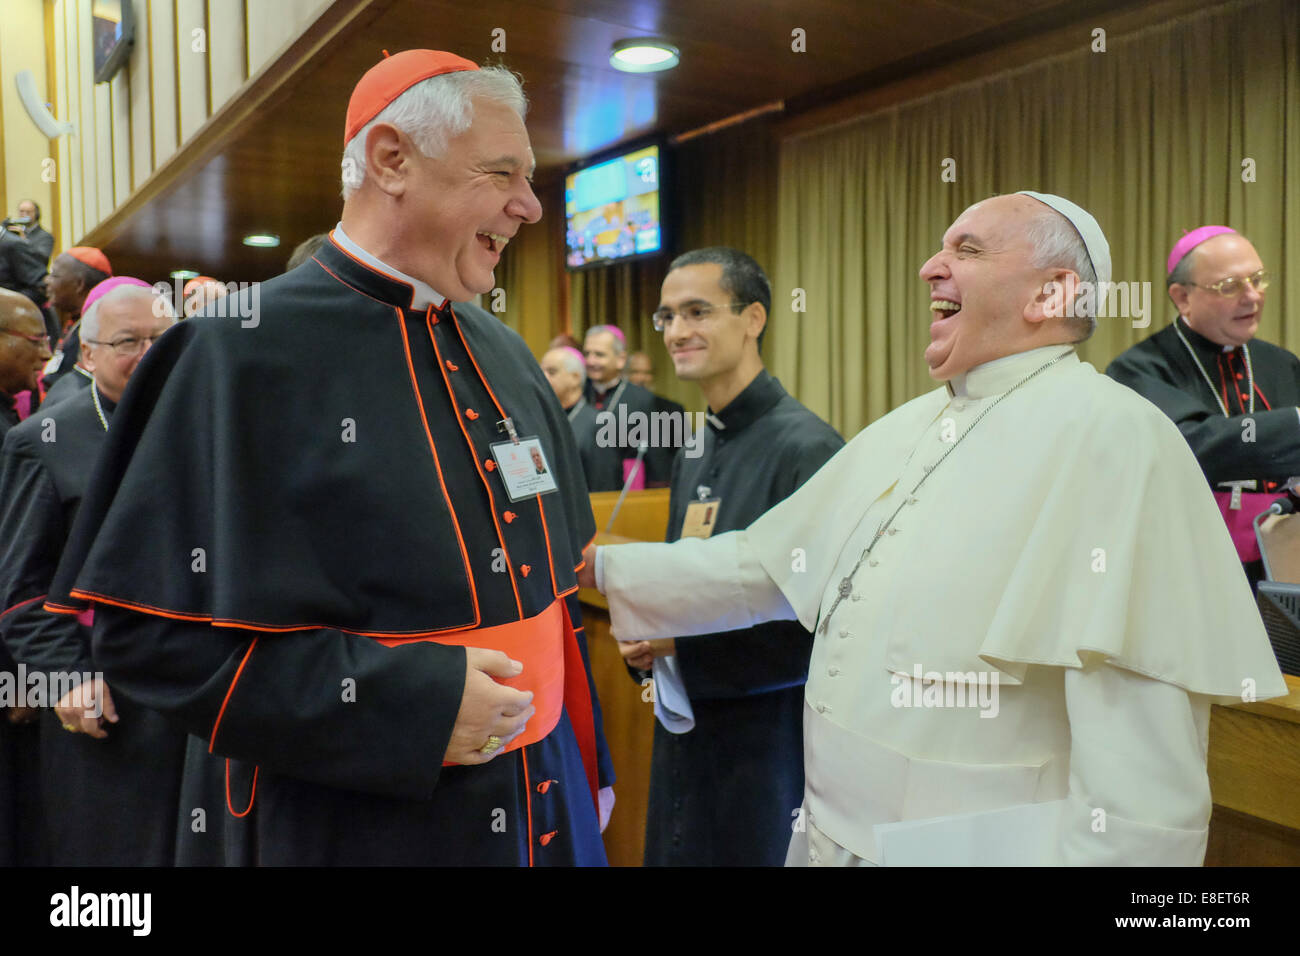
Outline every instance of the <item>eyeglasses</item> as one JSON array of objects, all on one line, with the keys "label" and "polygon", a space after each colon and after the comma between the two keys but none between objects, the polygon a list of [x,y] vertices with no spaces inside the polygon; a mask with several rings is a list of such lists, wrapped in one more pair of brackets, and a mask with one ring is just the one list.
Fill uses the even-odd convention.
[{"label": "eyeglasses", "polygon": [[715,312],[725,308],[735,310],[744,308],[751,303],[734,302],[727,305],[691,304],[680,310],[661,308],[652,313],[651,318],[654,330],[661,332],[677,317],[683,318],[688,325],[697,326],[704,322]]},{"label": "eyeglasses", "polygon": [[1248,283],[1256,292],[1262,293],[1269,287],[1270,275],[1266,270],[1261,270],[1246,278],[1228,277],[1212,284],[1202,285],[1190,282],[1186,284],[1213,291],[1225,297],[1237,297],[1244,293]]},{"label": "eyeglasses", "polygon": [[48,350],[51,344],[51,340],[49,335],[33,336],[7,329],[0,329],[0,333],[6,334],[25,339],[33,344],[41,346]]},{"label": "eyeglasses", "polygon": [[107,342],[85,339],[84,343],[94,345],[106,346],[112,349],[118,356],[125,357],[136,355],[144,348],[146,344],[151,345],[161,338],[162,333],[153,336],[143,337],[130,337],[111,342]]}]

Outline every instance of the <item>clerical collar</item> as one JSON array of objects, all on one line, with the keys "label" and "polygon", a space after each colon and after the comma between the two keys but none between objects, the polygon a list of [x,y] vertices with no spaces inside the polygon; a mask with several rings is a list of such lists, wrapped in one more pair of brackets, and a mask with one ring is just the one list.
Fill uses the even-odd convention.
[{"label": "clerical collar", "polygon": [[[1059,356],[1066,356],[1074,350],[1074,346],[1057,344],[1010,355],[983,364],[953,378],[946,384],[951,397],[978,400],[1003,393],[1037,368]],[[1059,364],[1077,364],[1079,360],[1076,354],[1063,358]]]},{"label": "clerical collar", "polygon": [[777,380],[763,368],[735,398],[719,411],[708,409],[705,420],[716,430],[737,431],[744,428],[764,415],[781,400],[786,392]]},{"label": "clerical collar", "polygon": [[623,382],[623,378],[621,376],[606,384],[602,384],[592,380],[591,384],[595,392],[599,395],[603,395]]},{"label": "clerical collar", "polygon": [[1208,338],[1191,328],[1184,317],[1180,315],[1175,317],[1175,323],[1190,343],[1199,350],[1212,357],[1216,357],[1220,354],[1233,352],[1239,347],[1230,345],[1221,345]]},{"label": "clerical collar", "polygon": [[331,233],[331,237],[340,249],[364,265],[388,278],[410,287],[411,295],[409,308],[416,310],[425,310],[431,305],[438,310],[448,301],[428,284],[406,274],[387,264],[362,248],[347,236],[340,222]]}]

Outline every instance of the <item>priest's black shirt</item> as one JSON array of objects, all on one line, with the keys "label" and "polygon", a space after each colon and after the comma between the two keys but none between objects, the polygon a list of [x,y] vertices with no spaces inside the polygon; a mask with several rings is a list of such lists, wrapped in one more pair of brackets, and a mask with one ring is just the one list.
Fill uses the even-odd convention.
[{"label": "priest's black shirt", "polygon": [[[656,721],[645,853],[646,865],[782,865],[803,793],[802,723],[804,690],[813,636],[796,621],[778,621],[727,634],[677,638],[676,653],[696,721],[693,731],[675,736]],[[674,460],[667,541],[679,540],[689,503],[704,498],[719,498],[713,534],[743,529],[797,489],[845,444],[837,432],[787,393],[775,378],[763,371],[723,410],[709,414],[700,457],[689,459],[683,449]]]}]

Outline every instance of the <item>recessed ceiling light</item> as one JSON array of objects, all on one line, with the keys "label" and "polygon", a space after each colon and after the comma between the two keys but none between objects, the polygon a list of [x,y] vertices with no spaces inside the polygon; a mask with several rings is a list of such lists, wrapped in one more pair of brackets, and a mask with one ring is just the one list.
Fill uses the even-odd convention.
[{"label": "recessed ceiling light", "polygon": [[242,241],[244,245],[254,247],[265,247],[269,248],[279,246],[280,240],[278,236],[269,234],[252,234],[244,237]]},{"label": "recessed ceiling light", "polygon": [[187,280],[198,277],[199,273],[196,271],[185,269],[181,269],[170,272],[170,277],[174,279]]},{"label": "recessed ceiling light", "polygon": [[611,66],[624,72],[641,73],[663,71],[675,67],[679,62],[679,50],[668,42],[653,38],[636,38],[617,41],[611,49],[610,60]]}]

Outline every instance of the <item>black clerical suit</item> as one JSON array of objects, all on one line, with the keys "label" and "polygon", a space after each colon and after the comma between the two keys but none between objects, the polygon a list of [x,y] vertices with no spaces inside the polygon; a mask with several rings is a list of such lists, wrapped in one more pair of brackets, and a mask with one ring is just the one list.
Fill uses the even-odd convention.
[{"label": "black clerical suit", "polygon": [[7,230],[0,230],[0,287],[23,294],[39,306],[45,299],[43,280],[47,272],[46,265],[36,247]]},{"label": "black clerical suit", "polygon": [[[1187,440],[1214,491],[1221,492],[1223,482],[1253,481],[1255,493],[1277,492],[1290,476],[1300,476],[1300,358],[1274,345],[1255,338],[1247,346],[1227,350],[1191,329],[1180,316],[1170,325],[1122,353],[1106,369],[1108,375],[1138,392],[1172,419]],[[1253,583],[1261,576],[1260,561],[1250,561],[1244,566]],[[1253,373],[1255,411],[1251,411],[1250,381]]]},{"label": "black clerical suit", "polygon": [[52,255],[54,243],[54,236],[38,224],[34,224],[25,230],[23,237],[39,255],[47,271],[49,261]]},{"label": "black clerical suit", "polygon": [[[642,463],[647,487],[668,485],[675,446],[653,440],[648,431],[664,418],[655,419],[657,396],[644,388],[622,378],[608,390],[600,391],[589,378],[584,388],[584,399],[594,412],[596,423],[595,436],[587,447],[592,469],[588,482],[590,492],[622,490],[625,480],[625,461],[636,458],[637,446],[629,441],[638,418],[643,421],[648,447]],[[675,436],[678,432],[671,427],[664,439]]]},{"label": "black clerical suit", "polygon": [[[0,700],[0,868],[29,865],[44,865],[45,859],[38,784],[39,723],[33,722],[18,725],[9,722],[8,705]],[[0,439],[20,422],[13,396],[0,392]],[[19,673],[16,662],[0,639],[0,674],[11,675],[8,679],[16,682]],[[0,538],[0,548],[6,543]]]},{"label": "black clerical suit", "polygon": [[[469,306],[413,308],[413,286],[352,257],[331,238],[306,264],[261,286],[261,309],[253,319],[198,317],[175,326],[145,355],[125,394],[49,601],[69,610],[95,602],[94,652],[110,679],[140,701],[173,715],[220,754],[260,764],[253,812],[261,864],[604,864],[593,791],[613,782],[576,615],[576,570],[595,531],[569,428],[544,376],[521,340],[495,317]],[[566,706],[545,738],[479,766],[440,766],[462,699],[466,657],[456,638],[473,647],[475,630],[554,614],[560,600],[578,636],[563,638]],[[489,446],[510,439],[496,424],[509,415],[520,437],[539,436],[559,490],[511,502]],[[122,535],[141,526],[153,529],[146,548],[134,548]]]},{"label": "black clerical suit", "polygon": [[596,443],[596,436],[598,425],[596,411],[581,394],[573,405],[564,410],[573,433],[588,490],[593,490],[593,482],[600,481],[602,457]]},{"label": "black clerical suit", "polygon": [[[115,404],[92,388],[84,389],[55,408],[42,409],[6,434],[0,458],[0,582],[0,634],[12,655],[31,672],[91,676],[96,669],[91,657],[89,630],[74,617],[49,613],[42,607],[96,458],[104,442]],[[63,731],[51,699],[41,712],[40,780],[50,864],[61,866],[172,865],[185,733],[156,712],[143,707],[108,682],[120,721],[106,724],[107,740]]]},{"label": "black clerical suit", "polygon": [[68,374],[62,375],[47,390],[42,403],[42,408],[47,408],[87,389],[93,376],[78,365],[73,365]]},{"label": "black clerical suit", "polygon": [[[656,720],[645,850],[645,865],[783,865],[797,811],[803,801],[802,721],[804,689],[813,636],[796,621],[775,621],[723,636],[676,638],[676,656],[695,718],[695,728],[684,734],[671,734]],[[719,498],[712,533],[742,529],[795,491],[844,445],[840,434],[793,398],[763,370],[727,407],[709,416],[700,457],[692,459],[680,451],[674,461],[667,541],[679,540],[689,505],[698,500]]]}]

